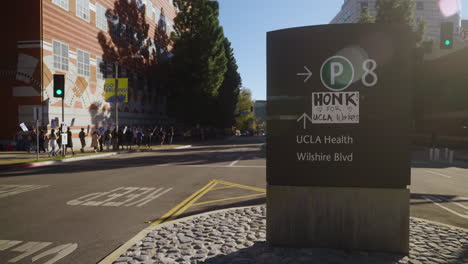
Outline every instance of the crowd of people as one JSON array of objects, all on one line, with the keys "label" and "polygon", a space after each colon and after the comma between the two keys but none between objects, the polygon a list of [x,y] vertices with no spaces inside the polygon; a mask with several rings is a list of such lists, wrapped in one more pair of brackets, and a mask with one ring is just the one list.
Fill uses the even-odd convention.
[{"label": "crowd of people", "polygon": [[[174,126],[166,128],[162,127],[148,128],[147,129],[139,127],[129,128],[123,128],[110,130],[101,127],[91,132],[82,128],[78,135],[80,143],[80,152],[84,152],[87,145],[86,137],[91,137],[91,147],[96,152],[125,149],[130,149],[135,146],[142,147],[150,147],[156,144],[161,145],[168,144],[172,144],[175,133]],[[36,129],[25,132],[18,132],[17,139],[16,149],[31,152],[48,153],[49,156],[66,155],[70,150],[72,155],[75,155],[73,144],[73,134],[68,126],[66,133],[66,144],[62,144],[62,133],[62,129],[51,129],[50,133],[44,129],[39,129],[39,138]],[[62,150],[62,145],[65,147]]]},{"label": "crowd of people", "polygon": [[[150,147],[156,144],[161,145],[173,143],[173,139],[175,132],[173,127],[166,128],[162,127],[149,128],[145,129],[139,127],[129,128],[114,129],[112,130],[100,128],[91,133],[91,146],[95,152],[104,151],[104,146],[106,151],[113,150],[128,149],[132,149],[133,146],[144,147]],[[82,146],[81,151],[83,151],[86,142],[85,137],[89,135],[82,130],[79,135],[80,141]]]},{"label": "crowd of people", "polygon": [[[78,134],[80,146],[79,147],[80,152],[85,152],[86,147],[90,147],[95,152],[113,151],[126,149],[130,150],[136,146],[150,148],[155,145],[173,144],[176,136],[178,141],[187,140],[195,141],[200,140],[202,141],[223,136],[231,135],[231,131],[228,129],[224,131],[220,129],[195,127],[189,128],[174,128],[174,126],[138,127],[121,126],[118,130],[101,127],[94,129],[89,129],[82,128]],[[69,126],[66,130],[66,144],[62,144],[62,128],[50,129],[50,132],[45,129],[39,129],[39,138],[35,129],[25,132],[18,132],[17,137],[16,149],[31,152],[36,152],[39,145],[39,153],[48,153],[49,156],[55,156],[71,154],[75,156],[75,151],[73,143],[73,134]]]}]

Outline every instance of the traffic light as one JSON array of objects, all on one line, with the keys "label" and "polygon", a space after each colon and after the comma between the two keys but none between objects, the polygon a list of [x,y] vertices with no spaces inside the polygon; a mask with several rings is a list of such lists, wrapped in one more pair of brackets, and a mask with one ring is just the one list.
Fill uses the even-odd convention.
[{"label": "traffic light", "polygon": [[453,22],[445,22],[441,24],[440,39],[440,48],[443,49],[452,49],[453,45],[453,38],[454,26]]},{"label": "traffic light", "polygon": [[64,98],[65,90],[65,84],[64,75],[54,74],[54,78],[53,87],[54,97],[63,98]]}]

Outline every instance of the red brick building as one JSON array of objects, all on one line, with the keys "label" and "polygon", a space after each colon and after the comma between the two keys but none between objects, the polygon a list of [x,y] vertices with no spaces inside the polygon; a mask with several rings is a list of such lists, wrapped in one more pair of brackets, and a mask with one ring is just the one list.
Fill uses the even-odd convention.
[{"label": "red brick building", "polygon": [[104,78],[114,77],[114,64],[119,64],[119,78],[129,78],[129,102],[119,107],[119,123],[138,126],[158,122],[167,118],[165,111],[165,97],[158,94],[140,66],[152,64],[158,59],[157,54],[168,53],[167,48],[157,42],[161,36],[157,37],[157,31],[163,30],[167,37],[173,30],[173,22],[176,15],[176,9],[171,0],[17,0],[6,2],[6,16],[2,16],[4,37],[1,43],[0,77],[2,81],[0,95],[2,99],[0,120],[3,125],[0,131],[0,141],[11,140],[20,129],[19,123],[33,124],[33,112],[36,107],[39,111],[42,125],[50,127],[52,119],[58,118],[61,122],[62,99],[53,97],[53,74],[65,74],[65,122],[76,132],[82,127],[90,126],[94,128],[113,124],[113,105],[104,101]]}]

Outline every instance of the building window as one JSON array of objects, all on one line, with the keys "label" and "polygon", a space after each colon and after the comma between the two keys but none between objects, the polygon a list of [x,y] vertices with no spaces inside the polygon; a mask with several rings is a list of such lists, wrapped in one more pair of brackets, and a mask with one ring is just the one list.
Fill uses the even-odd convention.
[{"label": "building window", "polygon": [[68,0],[53,0],[52,2],[57,5],[68,11]]},{"label": "building window", "polygon": [[77,51],[78,67],[78,75],[89,77],[90,73],[90,62],[89,53],[79,50]]},{"label": "building window", "polygon": [[102,58],[103,57],[96,57],[96,78],[99,80],[103,80],[104,78],[104,74],[106,67],[106,66]]},{"label": "building window", "polygon": [[108,29],[108,25],[106,15],[106,9],[102,6],[98,4],[96,4],[96,26],[101,29],[105,31],[109,30]]},{"label": "building window", "polygon": [[55,69],[61,71],[68,71],[69,67],[69,60],[68,45],[66,45],[58,41],[53,41],[53,47],[54,67]]},{"label": "building window", "polygon": [[368,8],[369,7],[369,3],[366,1],[364,2],[360,2],[360,6],[361,10],[364,8]]},{"label": "building window", "polygon": [[418,1],[417,3],[416,1],[416,9],[419,10],[424,10],[424,3],[422,1]]},{"label": "building window", "polygon": [[89,16],[90,18],[89,11],[89,0],[77,0],[76,5],[76,15],[81,18],[89,22]]}]

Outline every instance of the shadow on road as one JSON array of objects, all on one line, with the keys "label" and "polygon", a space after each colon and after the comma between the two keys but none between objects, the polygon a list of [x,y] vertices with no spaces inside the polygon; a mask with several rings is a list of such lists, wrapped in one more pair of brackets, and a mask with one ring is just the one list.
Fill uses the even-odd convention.
[{"label": "shadow on road", "polygon": [[[454,198],[458,196],[452,195],[431,194],[428,194],[412,193],[410,197],[412,199],[417,200],[421,200],[409,203],[412,205],[431,204],[434,202],[441,203],[448,203],[452,202],[461,203],[468,203],[468,199],[463,198],[457,199]],[[426,200],[428,199],[432,201],[430,201]]]},{"label": "shadow on road", "polygon": [[125,168],[135,168],[161,165],[166,166],[171,164],[180,166],[187,165],[192,165],[200,166],[204,165],[217,166],[226,165],[241,158],[243,161],[250,160],[263,160],[266,156],[265,146],[259,144],[263,143],[257,141],[257,145],[252,141],[236,141],[234,146],[225,141],[223,145],[205,145],[191,149],[167,150],[154,151],[154,155],[128,157],[122,158],[118,155],[106,158],[101,158],[94,160],[89,160],[35,168],[31,168],[13,171],[8,171],[0,174],[0,177],[6,177],[27,176],[43,174],[63,174],[122,169]]}]

